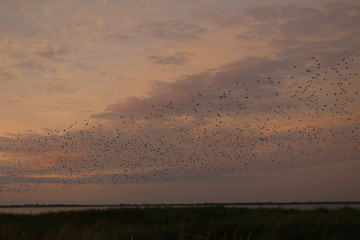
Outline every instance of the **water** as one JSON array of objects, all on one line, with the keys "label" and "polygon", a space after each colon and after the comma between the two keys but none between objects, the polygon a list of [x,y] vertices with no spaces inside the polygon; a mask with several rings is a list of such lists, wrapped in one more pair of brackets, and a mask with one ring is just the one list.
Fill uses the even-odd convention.
[{"label": "water", "polygon": [[260,204],[252,205],[254,204],[248,205],[232,205],[228,207],[236,207],[255,208],[274,208],[293,209],[308,210],[320,208],[331,209],[336,209],[340,208],[347,207],[358,209],[360,209],[360,203],[342,204],[322,204],[318,203],[320,204],[270,204],[272,205],[266,204]]},{"label": "water", "polygon": [[[80,206],[78,207],[11,207],[4,207],[0,208],[0,213],[23,214],[36,214],[52,212],[69,211],[76,211],[96,209],[122,208],[126,207],[109,206],[105,206],[101,207],[97,206]],[[360,209],[360,203],[338,204],[322,204],[272,204],[271,205],[267,204],[253,204],[245,205],[247,204],[231,205],[224,205],[227,207],[234,207],[255,208],[275,208],[294,209],[309,210],[318,208],[335,209],[339,208],[348,207]],[[148,205],[144,206],[140,205],[136,205],[128,207],[132,207],[143,208],[148,207],[162,207],[162,205]],[[173,207],[197,207],[197,205],[170,205]]]},{"label": "water", "polygon": [[22,214],[36,214],[52,212],[69,211],[77,211],[93,209],[107,209],[110,207],[14,207],[10,208],[5,207],[7,208],[0,208],[0,213]]}]

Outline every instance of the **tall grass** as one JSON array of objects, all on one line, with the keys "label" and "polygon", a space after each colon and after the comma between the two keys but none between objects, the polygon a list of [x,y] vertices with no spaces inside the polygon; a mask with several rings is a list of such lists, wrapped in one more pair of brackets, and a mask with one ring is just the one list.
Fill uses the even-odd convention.
[{"label": "tall grass", "polygon": [[45,213],[36,215],[16,214],[0,214],[0,240],[7,240],[19,239],[24,240],[40,240],[44,239],[55,240],[62,239],[73,240],[101,240],[106,239],[113,240],[118,239],[131,240],[203,240],[240,240],[274,239],[313,240],[332,240],[339,239],[356,240],[360,239],[360,209],[345,208],[332,210],[326,209],[305,210],[287,209],[269,209],[261,208],[257,209],[216,207],[201,207],[163,208],[157,207],[155,208],[131,208],[98,210],[68,211],[52,213]]}]

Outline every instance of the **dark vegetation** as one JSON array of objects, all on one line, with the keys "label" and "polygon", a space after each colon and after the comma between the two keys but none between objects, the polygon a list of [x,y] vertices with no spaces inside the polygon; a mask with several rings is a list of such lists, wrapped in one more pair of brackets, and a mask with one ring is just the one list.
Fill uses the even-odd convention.
[{"label": "dark vegetation", "polygon": [[54,212],[33,215],[25,214],[0,214],[0,240],[7,240],[19,239],[24,240],[40,240],[45,239],[56,240],[60,239],[73,240],[79,240],[83,239],[90,240],[105,239],[114,240],[118,239],[135,240],[189,240],[214,239],[225,240],[285,239],[300,240],[322,239],[331,240],[339,239],[354,240],[360,239],[360,209],[344,208],[331,210],[322,208],[311,210],[256,208],[258,209],[244,208],[216,207],[165,207],[131,208]]}]

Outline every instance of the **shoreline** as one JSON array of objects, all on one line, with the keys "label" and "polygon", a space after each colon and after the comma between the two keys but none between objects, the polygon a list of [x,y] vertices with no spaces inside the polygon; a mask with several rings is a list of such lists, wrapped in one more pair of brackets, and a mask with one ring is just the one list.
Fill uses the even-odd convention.
[{"label": "shoreline", "polygon": [[237,206],[235,207],[242,206],[278,206],[301,205],[305,206],[308,205],[355,205],[359,204],[360,206],[360,201],[326,201],[316,202],[308,201],[306,202],[245,202],[223,203],[155,203],[149,204],[151,203],[133,204],[18,204],[4,205],[0,205],[0,208],[53,208],[60,207],[64,208],[69,207],[126,207],[182,207],[182,206],[186,207],[209,206]]}]

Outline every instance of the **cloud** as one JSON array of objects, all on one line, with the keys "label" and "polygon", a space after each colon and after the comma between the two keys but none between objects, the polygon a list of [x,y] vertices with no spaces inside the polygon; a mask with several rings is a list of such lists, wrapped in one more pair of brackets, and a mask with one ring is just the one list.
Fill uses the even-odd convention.
[{"label": "cloud", "polygon": [[20,101],[17,99],[4,98],[0,98],[0,105],[1,103],[4,104],[10,104],[15,103]]},{"label": "cloud", "polygon": [[113,42],[118,43],[127,43],[131,41],[137,40],[139,41],[144,38],[148,37],[156,39],[171,41],[190,41],[199,39],[201,36],[207,32],[207,29],[199,26],[195,24],[191,24],[178,20],[168,20],[166,21],[150,22],[131,27],[118,32],[115,32],[107,36],[106,38]]},{"label": "cloud", "polygon": [[[320,78],[321,70],[317,70],[318,60],[311,60],[314,65],[311,69],[315,69],[316,74],[312,72],[307,72],[309,67],[309,60],[313,55],[308,55],[302,59],[285,58],[281,59],[258,58],[252,57],[240,60],[232,63],[226,64],[214,69],[196,74],[184,76],[171,83],[156,83],[147,98],[130,98],[126,101],[110,105],[104,112],[94,116],[100,118],[114,118],[122,116],[137,116],[142,117],[152,111],[151,109],[155,107],[162,107],[162,116],[180,116],[186,114],[193,115],[196,111],[200,115],[207,117],[213,113],[205,111],[206,108],[228,109],[228,113],[233,115],[239,112],[240,107],[242,112],[252,112],[256,114],[268,114],[269,110],[274,111],[274,106],[279,107],[290,107],[289,111],[298,111],[307,100],[299,101],[295,96],[302,95],[302,99],[311,97],[310,92],[305,91],[300,94],[296,87],[301,87],[305,84],[297,85],[300,79],[313,77]],[[328,58],[335,58],[339,59],[345,54],[341,52],[328,52],[327,55],[318,56],[322,59],[322,65],[321,69],[335,65],[335,61],[326,62]],[[326,87],[330,90],[328,82],[317,81],[316,88]],[[330,98],[319,95],[317,101],[324,102],[328,101],[333,102]],[[349,52],[345,58],[349,59],[357,55]],[[333,77],[334,72],[329,73],[322,77]],[[181,109],[181,111],[175,111],[171,109]],[[293,69],[294,64],[299,66]],[[170,109],[169,105],[174,107]]]},{"label": "cloud", "polygon": [[296,5],[274,5],[260,6],[248,9],[243,12],[247,20],[245,25],[248,28],[237,36],[237,40],[255,40],[259,38],[266,38],[269,44],[278,49],[279,53],[285,55],[294,54],[298,56],[305,55],[311,52],[318,53],[325,50],[328,51],[343,49],[343,50],[356,49],[359,47],[360,34],[358,22],[360,21],[360,5],[356,4],[350,4],[338,3],[335,5],[328,5],[320,9],[305,7],[300,7]]},{"label": "cloud", "polygon": [[111,42],[118,43],[131,43],[135,41],[136,41],[136,37],[130,34],[118,33],[114,33],[107,36],[106,39],[110,40]]},{"label": "cloud", "polygon": [[243,12],[241,10],[224,8],[226,9],[222,9],[213,11],[201,11],[197,16],[198,18],[208,20],[222,27],[234,27],[244,25],[244,24],[247,19],[243,16]]},{"label": "cloud", "polygon": [[325,9],[320,11],[299,8],[298,11],[300,12],[297,17],[292,19],[285,22],[280,25],[280,30],[284,35],[296,37],[300,38],[304,38],[312,36],[313,38],[334,36],[332,35],[338,36],[342,34],[345,34],[349,31],[354,31],[355,29],[359,29],[357,22],[360,21],[360,6],[345,6]]},{"label": "cloud", "polygon": [[16,63],[16,68],[17,67],[24,70],[32,72],[37,72],[37,71],[41,72],[46,71],[46,67],[43,65],[35,61],[31,60],[25,60],[27,61],[22,61],[17,64]]},{"label": "cloud", "polygon": [[183,52],[177,52],[172,55],[152,55],[148,56],[148,59],[154,63],[161,65],[183,65],[189,61],[189,56],[191,56],[194,54]]},{"label": "cloud", "polygon": [[67,55],[70,52],[68,48],[64,47],[48,47],[44,48],[35,52],[36,55],[40,57],[48,59],[48,60],[59,61],[63,60],[63,57]]},{"label": "cloud", "polygon": [[35,84],[36,86],[36,92],[49,93],[72,93],[78,90],[72,87],[69,87],[63,79],[55,78],[45,81],[42,81]]},{"label": "cloud", "polygon": [[199,39],[202,34],[206,33],[206,29],[197,25],[193,24],[186,23],[182,21],[176,20],[167,20],[169,21],[157,22],[150,22],[139,26],[135,29],[151,37],[167,40],[182,41],[187,41],[192,40]]},{"label": "cloud", "polygon": [[5,71],[1,69],[0,70],[0,82],[10,81],[14,79],[15,78],[14,75],[9,72]]},{"label": "cloud", "polygon": [[252,21],[261,23],[269,21],[272,22],[296,19],[306,16],[311,17],[315,17],[319,15],[320,11],[316,9],[309,7],[300,7],[297,5],[281,5],[273,4],[271,5],[264,5],[258,6],[251,8],[245,10],[243,14],[249,19],[253,20]]},{"label": "cloud", "polygon": [[221,31],[218,27],[230,29],[238,32],[235,38],[245,45],[255,43],[275,48],[278,55],[282,57],[290,57],[290,54],[297,57],[305,56],[311,52],[319,54],[324,51],[359,49],[360,31],[358,23],[360,20],[360,5],[355,2],[338,2],[333,4],[329,4],[319,7],[305,6],[294,4],[268,4],[247,8],[226,8],[218,10],[202,12],[198,14],[198,18],[206,21],[210,29]]}]

